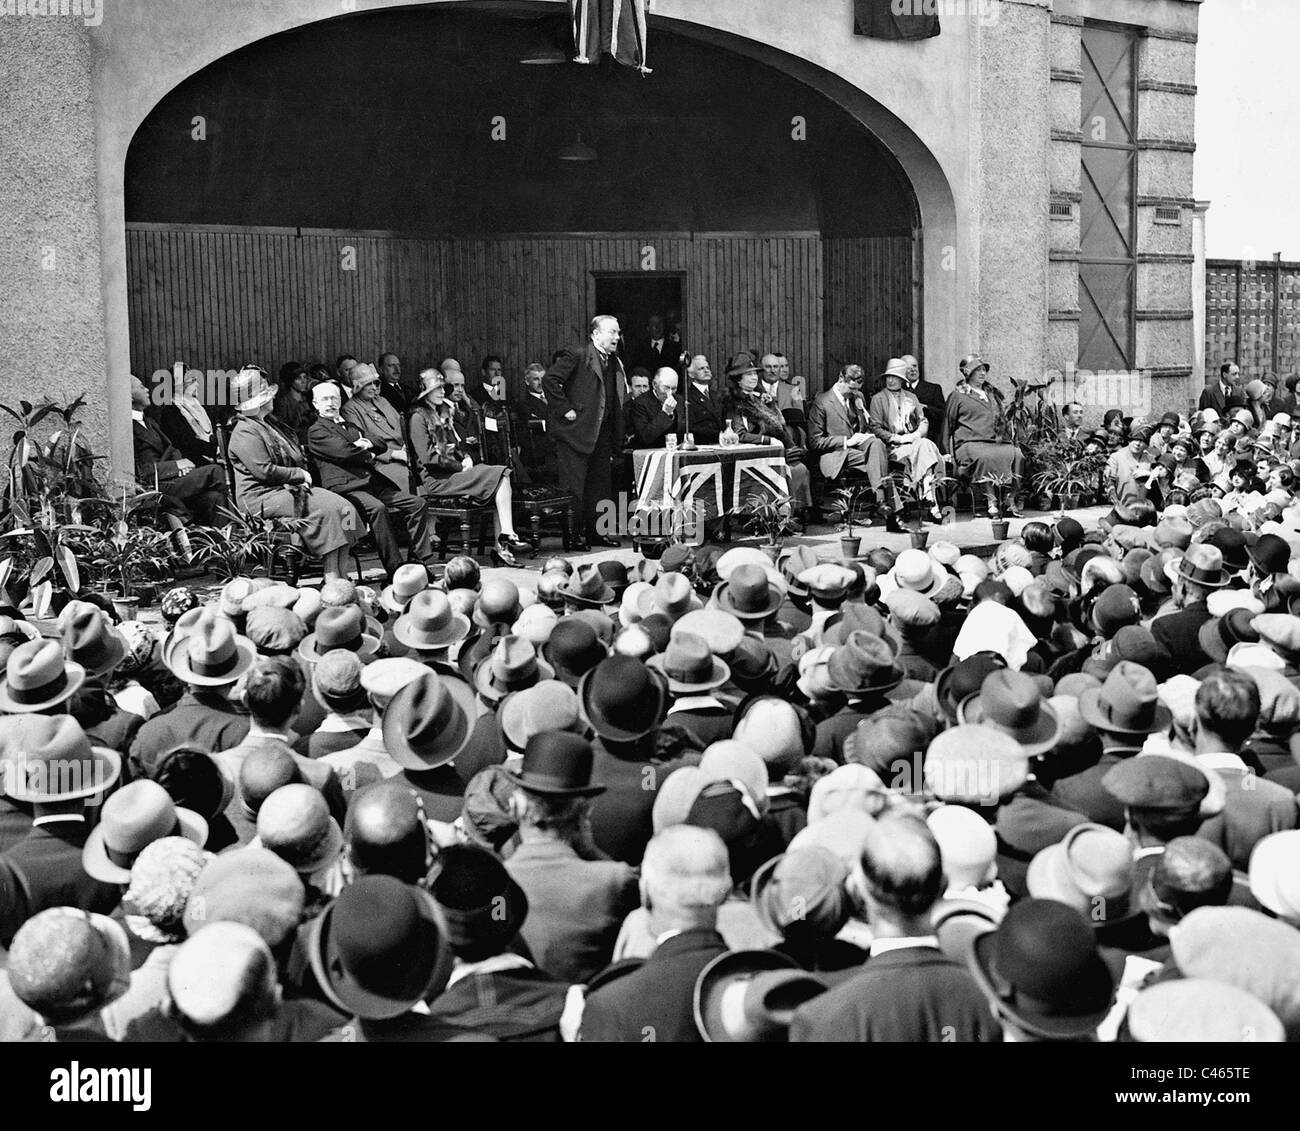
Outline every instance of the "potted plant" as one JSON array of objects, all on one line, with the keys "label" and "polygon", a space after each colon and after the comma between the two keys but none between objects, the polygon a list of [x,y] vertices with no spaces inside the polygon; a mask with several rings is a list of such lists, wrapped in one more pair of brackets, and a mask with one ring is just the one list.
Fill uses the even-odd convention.
[{"label": "potted plant", "polygon": [[94,549],[94,565],[106,573],[115,592],[111,595],[115,609],[122,620],[134,619],[140,603],[139,584],[167,576],[174,561],[174,556],[167,533],[148,526],[132,526],[125,521],[119,521],[101,537]]},{"label": "potted plant", "polygon": [[1014,479],[1009,474],[991,473],[980,478],[976,483],[992,490],[995,500],[995,509],[990,518],[993,536],[996,541],[1005,541],[1009,534],[1010,521],[1002,516],[1006,491],[1012,486]]},{"label": "potted plant", "polygon": [[301,531],[306,524],[306,519],[268,517],[243,510],[235,511],[222,508],[222,517],[229,521],[219,527],[199,527],[189,532],[189,541],[193,548],[194,562],[225,579],[252,575],[260,571],[271,577],[277,563],[284,563],[291,577],[295,577],[302,551],[288,543],[288,536]]},{"label": "potted plant", "polygon": [[841,525],[841,545],[842,555],[845,560],[852,560],[860,555],[862,537],[855,534],[855,518],[863,495],[873,489],[866,482],[839,487],[833,493],[838,520]]},{"label": "potted plant", "polygon": [[751,528],[766,537],[765,550],[775,563],[786,536],[797,532],[789,499],[782,500],[769,496],[752,494],[747,497],[745,506],[740,513],[746,518]]},{"label": "potted plant", "polygon": [[[897,473],[891,477],[894,491],[904,500],[904,520],[909,526],[909,537],[913,548],[925,549],[928,542],[929,532],[922,528],[922,516],[929,499],[922,494],[919,486],[903,473]],[[933,480],[933,489],[937,490],[955,482],[951,477],[936,475]]]},{"label": "potted plant", "polygon": [[659,560],[668,547],[675,541],[685,540],[687,523],[684,511],[678,504],[669,499],[662,499],[638,507],[631,517],[629,532],[633,540],[633,548],[648,560]]}]

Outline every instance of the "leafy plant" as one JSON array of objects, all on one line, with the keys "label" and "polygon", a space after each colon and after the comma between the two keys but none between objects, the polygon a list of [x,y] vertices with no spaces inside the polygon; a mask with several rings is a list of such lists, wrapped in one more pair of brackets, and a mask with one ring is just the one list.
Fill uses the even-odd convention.
[{"label": "leafy plant", "polygon": [[221,508],[221,515],[229,521],[218,527],[200,527],[190,531],[190,541],[194,548],[194,562],[225,578],[248,576],[260,570],[270,576],[277,561],[296,551],[287,543],[287,536],[300,532],[309,524],[306,518],[284,518],[256,515],[249,511]]},{"label": "leafy plant", "polygon": [[123,597],[133,597],[137,585],[143,580],[163,580],[172,572],[176,556],[170,542],[168,532],[147,526],[132,526],[125,521],[118,521],[106,532],[100,535],[92,551],[94,565],[116,583]]},{"label": "leafy plant", "polygon": [[748,526],[766,536],[770,545],[778,545],[782,538],[797,531],[793,518],[790,500],[779,500],[774,497],[756,494],[747,495],[745,505],[740,512],[748,521]]},{"label": "leafy plant", "polygon": [[992,492],[999,512],[1005,507],[1005,499],[1008,489],[1014,485],[1015,478],[1008,473],[989,473],[975,481],[977,485],[984,486]]},{"label": "leafy plant", "polygon": [[[926,505],[930,500],[922,490],[921,484],[914,482],[909,475],[899,472],[890,477],[895,492],[905,502],[905,513],[910,512],[912,529],[918,533],[921,529],[921,517]],[[934,491],[957,482],[952,477],[937,475],[932,478]]]},{"label": "leafy plant", "polygon": [[854,537],[855,519],[861,509],[861,503],[864,496],[874,497],[874,490],[867,481],[849,483],[831,491],[830,496],[834,501],[834,508],[843,531],[847,537]]}]

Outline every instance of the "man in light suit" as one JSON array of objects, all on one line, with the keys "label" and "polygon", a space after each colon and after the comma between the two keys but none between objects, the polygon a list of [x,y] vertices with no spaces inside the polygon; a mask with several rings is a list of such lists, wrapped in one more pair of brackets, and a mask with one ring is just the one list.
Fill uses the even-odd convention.
[{"label": "man in light suit", "polygon": [[[863,472],[882,506],[886,504],[886,485],[888,481],[888,454],[885,444],[870,431],[869,418],[862,400],[863,370],[859,365],[847,365],[842,369],[834,386],[814,399],[808,411],[808,448],[818,454],[821,473],[827,480],[837,480],[847,469]],[[894,507],[887,507],[887,530],[901,533],[903,528],[897,517],[897,499]]]},{"label": "man in light suit", "polygon": [[573,496],[584,529],[575,532],[581,541],[583,531],[590,546],[615,547],[620,543],[597,532],[597,508],[601,501],[612,499],[612,459],[622,450],[624,437],[623,407],[627,386],[622,364],[616,354],[621,333],[617,317],[598,314],[591,322],[589,343],[578,349],[564,350],[549,368],[543,380],[548,416],[548,430],[555,443],[560,489]]}]

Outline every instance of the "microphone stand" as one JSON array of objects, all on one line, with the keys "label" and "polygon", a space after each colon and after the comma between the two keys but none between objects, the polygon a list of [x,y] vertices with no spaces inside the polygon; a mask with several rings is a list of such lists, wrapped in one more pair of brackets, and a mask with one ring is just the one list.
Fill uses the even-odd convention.
[{"label": "microphone stand", "polygon": [[[697,451],[690,428],[689,415],[689,391],[692,386],[688,375],[685,381],[684,398],[684,404],[685,416],[683,442],[680,446],[681,451]],[[685,352],[681,357],[685,358]]]}]

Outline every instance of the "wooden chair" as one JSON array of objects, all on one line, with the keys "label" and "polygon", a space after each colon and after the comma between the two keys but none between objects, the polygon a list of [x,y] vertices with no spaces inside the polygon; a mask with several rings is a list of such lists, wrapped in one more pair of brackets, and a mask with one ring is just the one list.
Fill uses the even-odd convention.
[{"label": "wooden chair", "polygon": [[[477,523],[477,557],[487,558],[494,528],[495,507],[491,505],[474,504],[463,499],[449,498],[437,500],[428,499],[428,514],[432,520],[453,520],[459,528],[461,535],[460,551],[469,556],[475,556],[471,550],[471,536]],[[440,530],[439,561],[444,562],[447,557],[449,540]]]},{"label": "wooden chair", "polygon": [[535,546],[540,547],[544,524],[548,522],[558,522],[563,550],[571,549],[574,502],[574,498],[555,487],[537,485],[524,488],[514,496],[514,508],[517,518],[524,518],[529,526]]}]

